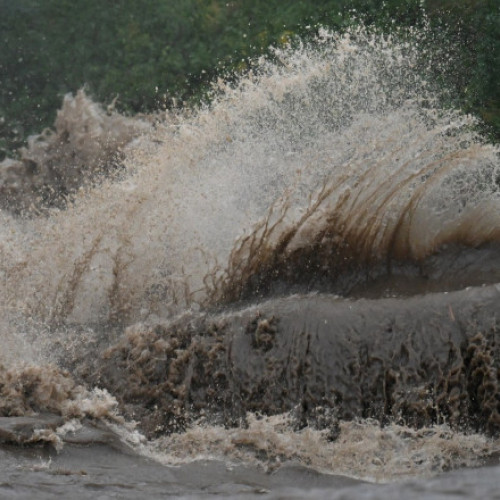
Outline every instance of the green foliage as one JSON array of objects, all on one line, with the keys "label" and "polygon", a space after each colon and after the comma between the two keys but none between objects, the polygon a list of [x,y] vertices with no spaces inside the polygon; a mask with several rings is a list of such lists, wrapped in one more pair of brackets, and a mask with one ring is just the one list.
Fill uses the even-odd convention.
[{"label": "green foliage", "polygon": [[458,94],[460,103],[465,110],[481,117],[489,128],[492,138],[498,141],[500,137],[500,2],[496,0],[463,0],[459,2],[448,0],[433,0],[427,2],[428,14],[438,28],[445,26],[447,35],[454,43],[457,48],[456,58],[458,62],[451,83]]},{"label": "green foliage", "polygon": [[[62,0],[0,0],[0,37],[2,44],[0,55],[0,150],[13,151],[30,133],[35,133],[52,124],[63,95],[85,86],[95,99],[108,104],[118,95],[117,106],[121,111],[133,113],[170,106],[175,102],[200,98],[208,84],[221,69],[245,70],[251,58],[266,51],[269,45],[287,43],[294,35],[307,36],[319,24],[338,29],[345,27],[355,15],[366,22],[389,30],[395,25],[418,25],[426,22],[420,0],[292,0],[285,2],[274,0],[109,0],[105,2],[94,0],[76,1]],[[444,75],[447,84],[453,86],[461,104],[467,110],[480,115],[500,138],[500,3],[496,0],[427,0],[425,8],[439,44],[439,33],[443,34],[443,41],[453,39],[459,49],[455,55],[459,63],[453,75]]]}]

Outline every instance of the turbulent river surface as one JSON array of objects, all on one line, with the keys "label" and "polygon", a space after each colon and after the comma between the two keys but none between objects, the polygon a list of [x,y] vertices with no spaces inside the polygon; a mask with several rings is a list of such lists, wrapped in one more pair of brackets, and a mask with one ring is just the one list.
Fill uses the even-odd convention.
[{"label": "turbulent river surface", "polygon": [[270,58],[260,60],[246,77],[217,81],[210,106],[151,117],[126,118],[89,100],[83,92],[66,97],[53,131],[31,139],[19,159],[0,163],[1,222],[0,237],[0,498],[205,498],[496,498],[500,465],[500,338],[500,149],[478,135],[476,120],[445,104],[453,98],[432,84],[447,54],[428,51],[424,33],[414,31],[391,38],[356,28],[341,36],[323,32],[311,43],[276,50]]}]

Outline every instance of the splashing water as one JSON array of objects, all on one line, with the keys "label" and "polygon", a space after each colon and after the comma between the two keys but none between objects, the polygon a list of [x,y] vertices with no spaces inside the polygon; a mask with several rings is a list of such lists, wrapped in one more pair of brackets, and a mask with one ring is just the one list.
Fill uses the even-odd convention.
[{"label": "splashing water", "polygon": [[293,461],[326,473],[333,471],[337,474],[369,481],[384,482],[416,476],[429,476],[455,466],[476,464],[479,457],[499,446],[481,435],[455,433],[445,426],[413,430],[393,424],[381,429],[377,422],[342,422],[338,439],[334,441],[328,439],[328,431],[320,431],[310,428],[294,432],[288,415],[283,414],[271,417],[249,415],[249,428],[228,429],[200,424],[195,425],[185,433],[166,436],[153,441],[141,449],[145,455],[168,464],[181,464],[189,461],[213,459],[262,464],[272,470],[285,462]]},{"label": "splashing water", "polygon": [[[3,308],[21,308],[24,313],[50,323],[70,322],[135,321],[153,314],[163,315],[181,310],[185,305],[238,298],[255,275],[325,272],[335,278],[347,261],[372,262],[388,258],[422,259],[449,242],[476,246],[498,238],[498,148],[484,143],[471,130],[475,120],[458,112],[436,108],[437,95],[413,70],[422,56],[414,46],[358,30],[339,37],[324,32],[316,44],[275,51],[275,63],[263,60],[256,70],[233,87],[220,81],[221,92],[212,105],[190,117],[178,117],[164,123],[147,146],[137,149],[128,160],[130,174],[121,182],[110,182],[78,198],[70,210],[22,225],[10,219],[3,224],[2,253],[4,284],[2,290]],[[313,254],[316,262],[306,270],[304,264]]]},{"label": "splashing water", "polygon": [[[53,209],[47,215],[22,218],[3,212],[0,227],[0,337],[3,343],[0,360],[5,365],[54,362],[70,367],[98,345],[112,346],[124,326],[142,322],[152,325],[183,314],[218,308],[246,299],[260,299],[278,293],[321,291],[349,294],[352,289],[397,266],[422,266],[446,248],[484,248],[500,240],[500,150],[475,133],[476,119],[440,105],[440,92],[426,75],[425,54],[411,37],[403,41],[356,28],[341,36],[322,31],[313,43],[275,50],[271,58],[259,60],[254,69],[235,83],[216,82],[212,103],[195,111],[171,113],[155,126],[137,126],[144,134],[126,148],[123,175],[76,192],[73,204],[64,210]],[[316,469],[345,472],[327,458],[346,450],[344,442],[326,443],[320,430],[302,434],[307,450],[296,450],[279,431],[270,420],[283,417],[250,418],[250,428],[230,431],[211,426],[211,446],[226,450],[247,441],[255,449],[258,436],[271,432],[278,451],[265,448],[267,454],[309,461]],[[472,455],[495,448],[481,437],[459,436],[469,451],[456,454],[451,430],[443,427],[431,432],[441,448],[448,446],[459,462],[449,459],[446,464],[468,462]],[[353,472],[358,477],[378,476],[370,467],[386,461],[389,476],[440,469],[428,455],[419,469],[416,457],[405,472],[395,466],[397,458],[374,455],[370,466],[358,463],[364,472]],[[145,333],[136,343],[143,350],[125,358],[127,362],[147,356],[178,356],[184,347],[158,338],[150,353],[143,345],[148,339]],[[156,440],[147,453],[163,453],[200,430],[195,425],[188,434]],[[362,432],[375,442],[382,439],[373,425],[343,424],[344,433]],[[67,381],[67,400],[93,399],[72,381]],[[390,427],[384,440],[404,439],[402,428]],[[48,402],[44,410],[65,407],[63,392],[56,389],[57,405]],[[85,379],[90,368],[80,366],[72,376]],[[68,377],[51,371],[51,380]],[[12,382],[15,372],[2,369]],[[414,455],[427,454],[423,446]]]}]

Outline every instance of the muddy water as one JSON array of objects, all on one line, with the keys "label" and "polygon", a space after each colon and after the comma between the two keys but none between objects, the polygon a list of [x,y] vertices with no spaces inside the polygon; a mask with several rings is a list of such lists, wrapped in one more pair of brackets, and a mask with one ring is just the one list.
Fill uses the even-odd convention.
[{"label": "muddy water", "polygon": [[[133,499],[141,496],[147,498],[185,498],[208,497],[243,498],[265,496],[271,492],[282,492],[288,495],[290,482],[307,484],[306,489],[314,488],[336,490],[362,483],[348,478],[322,475],[305,467],[290,465],[284,467],[274,474],[267,474],[258,468],[204,460],[177,467],[166,467],[155,462],[129,453],[125,453],[103,444],[94,443],[86,446],[67,444],[59,454],[50,453],[44,449],[13,450],[8,448],[2,450],[2,462],[9,465],[2,470],[0,492],[4,498],[53,498],[57,495],[69,496],[76,499],[97,498],[120,498]],[[303,488],[296,487],[295,493],[303,492]]]},{"label": "muddy water", "polygon": [[[271,59],[258,61],[253,71],[235,82],[216,82],[212,105],[145,120],[109,115],[82,94],[65,100],[55,134],[34,139],[19,164],[4,164],[0,184],[13,200],[3,200],[0,230],[0,386],[1,494],[7,498],[51,498],[58,494],[73,498],[201,497],[268,498],[495,498],[500,426],[498,327],[500,288],[500,149],[477,134],[474,119],[439,103],[451,97],[432,83],[440,48],[424,52],[425,31],[406,32],[404,40],[369,33],[362,26],[341,37],[324,32],[313,43],[277,50]],[[72,177],[72,157],[93,164]],[[108,166],[114,175],[98,177]]]},{"label": "muddy water", "polygon": [[497,479],[499,469],[498,465],[489,465],[478,468],[460,469],[431,478],[416,478],[396,483],[374,484],[339,475],[323,474],[297,463],[285,464],[275,471],[268,473],[257,467],[210,460],[200,460],[176,467],[166,466],[110,445],[105,437],[94,432],[91,444],[88,437],[75,437],[58,453],[46,448],[37,447],[23,448],[4,446],[0,451],[2,470],[0,474],[0,495],[4,498],[34,498],[49,499],[61,495],[77,499],[104,498],[134,499],[139,497],[154,498],[263,498],[276,499],[283,498],[344,499],[367,498],[372,499],[395,498],[471,499],[498,498]]}]

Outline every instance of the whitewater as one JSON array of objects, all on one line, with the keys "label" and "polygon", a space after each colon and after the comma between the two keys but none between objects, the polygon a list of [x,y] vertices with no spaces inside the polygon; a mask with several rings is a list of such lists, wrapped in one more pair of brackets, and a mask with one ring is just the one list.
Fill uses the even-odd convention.
[{"label": "whitewater", "polygon": [[446,51],[430,47],[425,30],[406,30],[388,36],[358,26],[339,36],[322,29],[316,39],[275,49],[254,63],[247,75],[214,81],[208,105],[130,118],[92,102],[83,91],[65,98],[53,131],[31,138],[20,159],[1,162],[0,263],[0,494],[7,498],[95,497],[174,497],[362,498],[493,498],[496,493],[500,423],[498,327],[500,268],[500,149],[480,135],[478,121],[452,105],[453,94],[436,83],[439,72],[447,69]]}]

